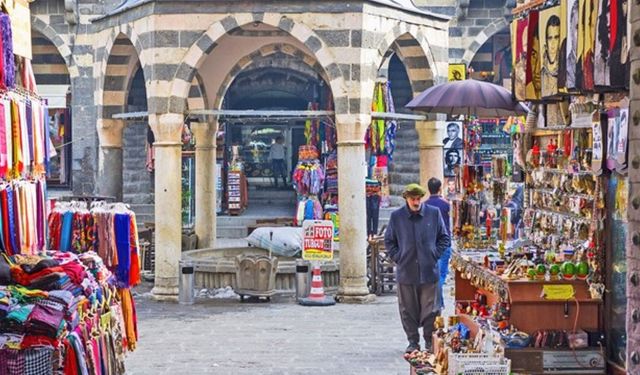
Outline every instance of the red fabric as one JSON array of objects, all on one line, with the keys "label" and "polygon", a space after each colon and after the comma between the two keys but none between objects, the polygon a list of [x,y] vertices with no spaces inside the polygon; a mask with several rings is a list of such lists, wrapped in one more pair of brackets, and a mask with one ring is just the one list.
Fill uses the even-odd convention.
[{"label": "red fabric", "polygon": [[71,344],[68,339],[65,339],[64,344],[65,349],[64,368],[64,375],[76,375],[80,372],[77,366],[77,358],[75,350]]},{"label": "red fabric", "polygon": [[80,264],[75,262],[72,262],[61,265],[62,270],[67,274],[73,283],[78,284],[82,284],[83,281],[87,276],[83,266]]},{"label": "red fabric", "polygon": [[24,337],[20,345],[21,349],[27,349],[32,347],[43,346],[50,346],[54,348],[58,348],[59,344],[58,340],[45,336],[24,336]]},{"label": "red fabric", "polygon": [[13,280],[20,284],[24,286],[30,285],[32,281],[52,273],[60,272],[64,272],[64,269],[61,267],[52,267],[46,268],[40,271],[33,274],[29,274],[24,271],[20,266],[11,266],[11,273]]},{"label": "red fabric", "polygon": [[8,199],[8,194],[6,189],[3,189],[0,193],[0,202],[2,214],[2,220],[4,224],[2,229],[3,231],[3,237],[5,240],[5,244],[8,255],[14,255],[15,253],[11,245],[11,242],[9,230],[9,222]]},{"label": "red fabric", "polygon": [[619,27],[618,22],[618,0],[610,0],[609,4],[610,12],[610,19],[609,24],[610,30],[609,53],[611,54],[614,48],[617,36],[618,28]]}]

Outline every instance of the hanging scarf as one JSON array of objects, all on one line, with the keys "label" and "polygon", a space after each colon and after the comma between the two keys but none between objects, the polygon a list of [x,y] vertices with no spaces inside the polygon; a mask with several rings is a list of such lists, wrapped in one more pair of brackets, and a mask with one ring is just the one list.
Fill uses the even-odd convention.
[{"label": "hanging scarf", "polygon": [[0,12],[1,43],[3,46],[3,59],[4,85],[7,88],[13,88],[15,85],[15,63],[13,51],[13,42],[11,24],[10,18],[7,14]]}]

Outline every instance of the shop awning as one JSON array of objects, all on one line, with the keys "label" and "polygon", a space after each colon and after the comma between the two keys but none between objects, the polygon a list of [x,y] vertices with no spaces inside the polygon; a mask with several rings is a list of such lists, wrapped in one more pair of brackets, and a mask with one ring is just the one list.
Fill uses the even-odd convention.
[{"label": "shop awning", "polygon": [[[208,110],[197,110],[189,111],[188,116],[213,116],[217,118],[233,118],[274,119],[304,119],[330,117],[334,115],[334,111],[310,110]],[[400,113],[388,112],[371,112],[372,118],[420,121],[428,120],[427,116],[421,115]],[[111,118],[118,119],[133,119],[148,118],[148,112],[128,112],[126,113],[114,114]]]}]

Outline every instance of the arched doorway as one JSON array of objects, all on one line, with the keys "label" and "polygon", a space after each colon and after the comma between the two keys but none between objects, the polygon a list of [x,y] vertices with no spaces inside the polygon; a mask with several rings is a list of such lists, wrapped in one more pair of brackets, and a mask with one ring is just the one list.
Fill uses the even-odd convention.
[{"label": "arched doorway", "polygon": [[40,97],[47,99],[49,112],[50,133],[51,139],[56,150],[56,155],[50,159],[50,168],[46,178],[48,186],[55,189],[71,189],[71,184],[72,138],[70,77],[66,62],[52,41],[36,30],[32,30],[32,65]]}]

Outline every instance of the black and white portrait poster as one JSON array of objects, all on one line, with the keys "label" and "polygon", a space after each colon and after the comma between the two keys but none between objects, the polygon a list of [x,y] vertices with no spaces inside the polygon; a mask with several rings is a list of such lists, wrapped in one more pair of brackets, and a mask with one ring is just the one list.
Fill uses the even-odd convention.
[{"label": "black and white portrait poster", "polygon": [[462,160],[463,145],[462,132],[462,127],[463,123],[459,121],[448,121],[446,124],[446,136],[443,140],[443,153],[444,171],[443,175],[446,177],[452,177],[456,175],[455,171],[457,166],[458,170]]}]

